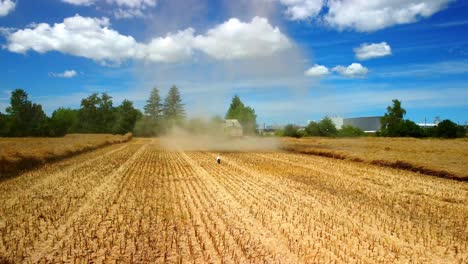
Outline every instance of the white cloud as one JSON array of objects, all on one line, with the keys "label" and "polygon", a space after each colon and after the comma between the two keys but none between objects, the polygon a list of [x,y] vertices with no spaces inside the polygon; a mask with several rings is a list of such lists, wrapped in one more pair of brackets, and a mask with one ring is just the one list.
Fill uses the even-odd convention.
[{"label": "white cloud", "polygon": [[429,17],[447,7],[449,3],[456,0],[355,0],[263,0],[266,1],[279,1],[286,9],[285,13],[290,20],[305,20],[313,18],[323,21],[330,26],[340,30],[349,29],[365,32],[374,31],[395,25],[411,23],[415,22],[421,18]]},{"label": "white cloud", "polygon": [[136,8],[140,9],[141,8],[152,7],[156,6],[156,0],[106,0],[106,2],[111,4],[115,4],[119,6],[123,6],[131,8]]},{"label": "white cloud", "polygon": [[63,23],[58,23],[51,25],[44,23],[34,25],[30,28],[15,31],[7,36],[8,42],[6,46],[9,51],[17,53],[25,53],[30,50],[41,53],[56,51],[71,55],[88,58],[103,63],[109,62],[118,63],[130,59],[135,59],[156,62],[177,62],[191,57],[195,48],[216,59],[225,60],[244,58],[252,58],[271,55],[291,45],[287,37],[281,33],[278,28],[274,28],[269,24],[267,19],[256,17],[249,23],[244,23],[234,18],[210,30],[204,35],[194,35],[195,30],[191,28],[175,33],[169,33],[164,37],[155,37],[147,44],[137,42],[133,37],[122,35],[118,32],[110,28],[110,24],[108,18],[89,18],[77,15],[64,19]]},{"label": "white cloud", "polygon": [[304,74],[307,76],[314,77],[322,77],[329,74],[330,72],[328,68],[322,65],[315,64],[315,65],[306,71],[305,72]]},{"label": "white cloud", "polygon": [[340,65],[333,68],[333,71],[338,73],[343,76],[351,78],[361,77],[365,76],[368,72],[368,69],[360,64],[361,63],[353,63],[346,67]]},{"label": "white cloud", "polygon": [[447,7],[452,0],[394,0],[390,1],[386,0],[377,0],[373,1],[363,0],[328,0],[328,12],[323,19],[330,25],[339,29],[351,29],[368,32],[373,31],[400,24],[404,24],[416,22],[420,18],[429,17],[435,13]]},{"label": "white cloud", "polygon": [[[138,17],[143,17],[146,15],[142,12],[148,8],[156,6],[157,2],[156,0],[105,0],[105,4],[106,3],[111,6],[117,6],[117,9],[113,13],[116,19],[124,19]],[[94,5],[99,2],[95,0],[62,0],[63,2],[75,5],[79,5],[86,6]]]},{"label": "white cloud", "polygon": [[95,3],[95,0],[63,0],[61,1],[69,4],[78,5],[82,5],[87,6],[91,5]]},{"label": "white cloud", "polygon": [[74,70],[67,70],[62,73],[49,73],[49,75],[53,77],[64,78],[72,78],[76,76],[77,76],[77,72]]},{"label": "white cloud", "polygon": [[127,19],[137,17],[144,17],[144,16],[143,12],[139,9],[122,9],[120,8],[113,12],[115,18],[118,19]]},{"label": "white cloud", "polygon": [[11,12],[15,9],[16,4],[14,1],[8,0],[0,0],[0,17],[8,15]]},{"label": "white cloud", "polygon": [[291,44],[286,36],[282,34],[279,28],[271,26],[266,18],[254,17],[250,23],[244,23],[235,18],[233,18],[222,24],[210,30],[204,35],[197,36],[194,41],[194,47],[198,48],[209,55],[217,59],[231,59],[267,56],[291,46]]},{"label": "white cloud", "polygon": [[20,53],[24,53],[31,50],[41,53],[52,51],[58,51],[63,53],[87,58],[102,62],[109,61],[119,62],[134,57],[137,52],[137,43],[133,37],[121,35],[117,31],[107,28],[110,24],[108,18],[88,18],[75,15],[76,16],[64,19],[63,23],[57,23],[52,26],[45,23],[34,25],[33,27],[17,31],[8,36],[8,40],[7,49],[12,52]]},{"label": "white cloud", "polygon": [[280,3],[286,6],[288,8],[285,12],[288,17],[292,20],[302,20],[317,16],[320,12],[324,4],[324,0],[280,0]]},{"label": "white cloud", "polygon": [[140,44],[143,50],[143,54],[137,54],[137,59],[143,59],[156,62],[160,61],[165,62],[175,62],[190,58],[193,52],[193,48],[194,30],[191,28],[185,29],[187,30],[177,32],[176,34],[169,33],[166,37],[162,37],[154,38],[151,42],[146,45]]},{"label": "white cloud", "polygon": [[391,48],[386,42],[382,42],[380,43],[375,43],[369,44],[365,43],[354,49],[355,54],[357,59],[361,60],[365,60],[375,58],[391,55]]}]

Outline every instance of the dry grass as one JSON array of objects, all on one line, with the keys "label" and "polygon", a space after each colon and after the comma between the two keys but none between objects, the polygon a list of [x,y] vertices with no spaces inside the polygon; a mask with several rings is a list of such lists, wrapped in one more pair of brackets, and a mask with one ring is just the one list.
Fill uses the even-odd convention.
[{"label": "dry grass", "polygon": [[16,263],[468,263],[468,191],[466,183],[428,177],[410,172],[378,167],[367,164],[285,152],[241,152],[223,153],[221,165],[215,163],[216,152],[200,151],[170,151],[151,139],[137,139],[125,144],[109,146],[39,168],[0,183],[0,260]]},{"label": "dry grass", "polygon": [[125,142],[131,139],[133,135],[129,134],[123,135],[89,134],[70,134],[60,138],[0,138],[0,178],[16,174],[22,170],[27,169],[53,161],[98,148],[104,146],[112,144]]},{"label": "dry grass", "polygon": [[381,166],[385,166],[403,169],[440,177],[451,178],[464,181],[468,180],[468,139],[443,140],[439,139],[392,138],[375,138],[371,137],[354,139],[350,138],[343,139],[323,138],[312,138],[296,139],[288,138],[283,140],[283,149],[293,152],[299,153],[316,155],[369,163]]}]

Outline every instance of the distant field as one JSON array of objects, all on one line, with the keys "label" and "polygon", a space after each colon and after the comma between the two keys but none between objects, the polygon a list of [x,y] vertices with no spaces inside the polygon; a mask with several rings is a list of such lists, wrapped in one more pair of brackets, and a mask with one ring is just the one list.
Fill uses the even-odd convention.
[{"label": "distant field", "polygon": [[288,138],[283,140],[283,149],[293,152],[338,158],[365,162],[383,166],[387,166],[415,171],[431,175],[452,178],[468,180],[468,139],[456,139],[452,140],[432,139],[398,138],[375,138],[371,138],[345,139],[321,138],[308,138],[298,139]]},{"label": "distant field", "polygon": [[91,134],[70,134],[60,138],[4,138],[0,137],[0,177],[16,173],[21,170],[29,168],[55,160],[98,148],[110,144],[125,142],[131,139],[131,134],[123,135]]}]

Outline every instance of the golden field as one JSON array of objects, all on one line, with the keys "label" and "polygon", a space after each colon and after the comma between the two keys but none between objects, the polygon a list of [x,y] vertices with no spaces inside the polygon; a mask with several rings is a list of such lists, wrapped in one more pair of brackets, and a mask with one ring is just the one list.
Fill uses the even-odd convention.
[{"label": "golden field", "polygon": [[368,137],[364,138],[304,138],[300,139],[288,138],[283,139],[283,144],[282,148],[289,151],[306,154],[310,154],[364,162],[382,166],[386,166],[414,171],[426,174],[437,176],[464,180],[468,180],[468,139],[427,139],[405,138],[389,138]]},{"label": "golden field", "polygon": [[122,144],[112,145],[65,159],[0,182],[0,262],[25,263],[294,263],[468,263],[468,188],[467,183],[363,163],[281,151],[241,151],[221,153],[222,164],[215,163],[216,151],[169,149],[157,139],[137,139]]},{"label": "golden field", "polygon": [[0,138],[0,177],[16,173],[22,169],[26,169],[52,161],[101,147],[110,144],[126,142],[132,138],[132,134],[122,135],[90,134],[69,134],[64,137],[58,138]]}]

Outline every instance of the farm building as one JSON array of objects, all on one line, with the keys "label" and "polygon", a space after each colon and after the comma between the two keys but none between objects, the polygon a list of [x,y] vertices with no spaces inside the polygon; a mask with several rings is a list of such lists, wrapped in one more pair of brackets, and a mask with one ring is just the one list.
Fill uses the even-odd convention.
[{"label": "farm building", "polygon": [[375,116],[371,117],[367,117],[347,118],[335,117],[331,118],[332,121],[339,130],[342,126],[349,125],[360,128],[362,130],[369,133],[375,132],[381,129],[381,116]]},{"label": "farm building", "polygon": [[225,134],[234,137],[242,137],[243,135],[243,130],[242,126],[238,120],[236,119],[225,119],[223,123],[223,129]]}]

